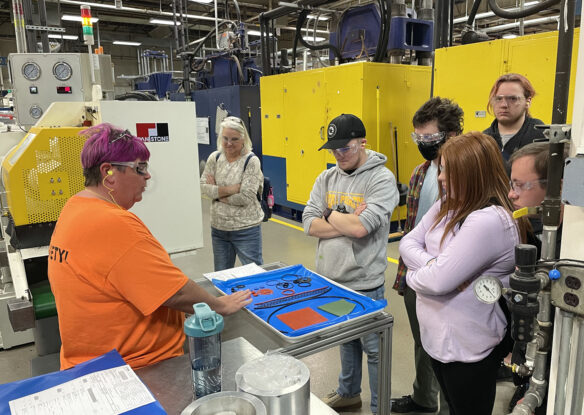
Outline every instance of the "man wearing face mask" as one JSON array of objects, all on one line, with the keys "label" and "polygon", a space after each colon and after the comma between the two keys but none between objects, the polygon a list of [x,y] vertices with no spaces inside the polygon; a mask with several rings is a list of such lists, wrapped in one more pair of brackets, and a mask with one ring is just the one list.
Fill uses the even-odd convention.
[{"label": "man wearing face mask", "polygon": [[[407,197],[407,216],[403,232],[407,233],[412,230],[438,198],[438,153],[441,146],[451,137],[461,134],[463,125],[463,110],[454,102],[446,98],[434,97],[421,106],[414,115],[412,139],[417,143],[420,152],[426,161],[415,168],[411,177]],[[391,410],[395,413],[433,413],[438,410],[439,392],[439,385],[432,368],[431,360],[423,348],[420,339],[420,330],[416,312],[416,293],[406,285],[407,268],[400,257],[398,271],[393,288],[397,290],[399,294],[404,296],[404,301],[414,340],[414,351],[416,375],[413,386],[413,394],[391,400]],[[440,414],[448,414],[449,410],[445,399],[440,399]]]}]

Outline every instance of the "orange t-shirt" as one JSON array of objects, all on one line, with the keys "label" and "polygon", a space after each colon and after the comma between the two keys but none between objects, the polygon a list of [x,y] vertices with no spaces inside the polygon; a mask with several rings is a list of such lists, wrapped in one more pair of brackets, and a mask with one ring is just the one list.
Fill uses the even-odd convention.
[{"label": "orange t-shirt", "polygon": [[184,333],[182,329],[184,313],[161,305],[187,283],[188,279],[171,261],[169,255],[137,216],[110,203],[101,200],[74,196],[64,206],[52,236],[49,250],[48,275],[52,290],[55,296],[62,343],[61,352],[61,366],[62,370],[103,354],[115,348],[129,365],[135,369],[166,359],[183,354]]}]

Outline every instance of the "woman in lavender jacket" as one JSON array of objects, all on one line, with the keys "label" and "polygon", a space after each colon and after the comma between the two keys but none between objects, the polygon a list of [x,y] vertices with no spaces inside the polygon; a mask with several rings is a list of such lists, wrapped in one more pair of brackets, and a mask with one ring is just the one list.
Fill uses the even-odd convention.
[{"label": "woman in lavender jacket", "polygon": [[433,369],[449,404],[451,415],[491,415],[495,397],[497,368],[506,352],[501,344],[506,331],[507,320],[498,303],[486,305],[477,299],[469,285],[481,275],[496,276],[508,287],[508,279],[514,268],[514,246],[520,243],[520,235],[524,234],[512,217],[512,205],[508,198],[508,179],[498,147],[492,138],[479,132],[472,132],[451,139],[441,148],[440,169],[440,200],[434,204],[421,221],[400,243],[400,253],[408,269],[407,283],[417,294],[417,314],[420,325],[422,345],[432,359]]}]

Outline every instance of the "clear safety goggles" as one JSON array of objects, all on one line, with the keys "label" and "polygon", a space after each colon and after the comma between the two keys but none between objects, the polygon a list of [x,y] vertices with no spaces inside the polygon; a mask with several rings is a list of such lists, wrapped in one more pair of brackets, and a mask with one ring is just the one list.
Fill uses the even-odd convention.
[{"label": "clear safety goggles", "polygon": [[445,132],[440,132],[432,134],[420,134],[413,132],[412,131],[411,136],[412,140],[417,144],[433,144],[438,142],[444,139],[446,135]]},{"label": "clear safety goggles", "polygon": [[519,103],[524,97],[519,95],[497,95],[492,98],[492,102],[495,104],[500,104],[504,101],[509,105],[514,105]]},{"label": "clear safety goggles", "polygon": [[334,156],[341,157],[350,155],[356,153],[360,147],[360,143],[352,143],[354,144],[336,149],[328,149],[329,153],[333,155]]},{"label": "clear safety goggles", "polygon": [[538,179],[540,180],[527,181],[522,183],[515,181],[510,181],[509,183],[510,187],[513,191],[513,192],[519,196],[523,191],[527,191],[533,189],[535,183],[545,183],[548,181],[545,179]]},{"label": "clear safety goggles", "polygon": [[140,162],[111,162],[109,163],[115,166],[123,166],[132,168],[137,174],[142,175],[147,175],[148,173],[148,162],[142,161]]}]

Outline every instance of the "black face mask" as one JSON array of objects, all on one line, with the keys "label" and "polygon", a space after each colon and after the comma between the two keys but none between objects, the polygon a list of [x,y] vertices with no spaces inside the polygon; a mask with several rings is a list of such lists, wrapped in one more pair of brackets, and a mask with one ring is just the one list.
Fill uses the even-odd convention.
[{"label": "black face mask", "polygon": [[418,148],[421,154],[426,160],[431,161],[437,158],[438,152],[440,148],[444,142],[444,140],[441,140],[431,144],[418,143]]}]

